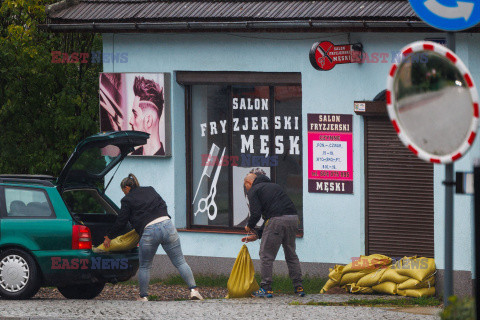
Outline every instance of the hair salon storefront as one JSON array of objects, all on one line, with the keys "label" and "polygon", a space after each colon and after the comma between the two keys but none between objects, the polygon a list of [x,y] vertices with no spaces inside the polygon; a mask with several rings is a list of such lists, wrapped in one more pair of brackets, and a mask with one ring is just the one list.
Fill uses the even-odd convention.
[{"label": "hair salon storefront", "polygon": [[[229,273],[241,245],[242,230],[248,215],[248,205],[243,188],[243,177],[251,171],[262,172],[284,187],[299,211],[301,231],[297,240],[297,251],[305,273],[325,276],[333,263],[347,263],[361,254],[381,253],[396,257],[414,254],[436,258],[437,269],[443,269],[443,206],[444,200],[443,167],[421,162],[400,143],[385,113],[385,101],[371,101],[385,86],[388,70],[402,47],[411,42],[428,38],[445,38],[417,20],[407,1],[337,1],[323,2],[180,2],[95,2],[81,1],[50,8],[48,26],[53,31],[76,30],[102,32],[105,52],[129,57],[127,62],[104,63],[105,73],[165,73],[172,82],[166,88],[165,126],[171,142],[171,156],[159,157],[136,156],[127,158],[116,174],[112,184],[117,186],[122,178],[132,171],[139,178],[140,184],[154,186],[165,200],[181,234],[182,247],[195,273]],[[455,245],[454,266],[457,289],[469,291],[472,266],[472,198],[460,195],[455,197]],[[480,72],[480,40],[477,33],[462,33],[457,36],[457,51],[475,78]],[[321,48],[336,64],[328,71],[330,59],[322,60],[324,71],[315,69],[308,57],[314,43],[328,42],[333,45]],[[349,63],[338,57],[350,50],[350,44],[362,44],[364,54],[362,63]],[[455,165],[456,171],[471,171],[473,159],[480,156],[478,141],[471,151]],[[161,274],[174,272],[160,251],[154,272]],[[110,197],[119,203],[122,196],[120,189],[110,188]],[[259,243],[251,243],[248,247],[253,258],[258,259]],[[276,261],[275,273],[286,273],[286,263]],[[99,14],[108,6],[109,16]]]}]

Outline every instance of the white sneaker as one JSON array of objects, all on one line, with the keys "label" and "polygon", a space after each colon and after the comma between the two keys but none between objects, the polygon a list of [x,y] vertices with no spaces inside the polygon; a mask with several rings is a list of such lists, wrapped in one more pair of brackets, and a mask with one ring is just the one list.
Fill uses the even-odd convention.
[{"label": "white sneaker", "polygon": [[137,296],[136,301],[149,301],[147,297],[138,297]]},{"label": "white sneaker", "polygon": [[193,300],[203,300],[203,297],[202,296],[197,289],[191,289],[190,295],[190,299]]}]

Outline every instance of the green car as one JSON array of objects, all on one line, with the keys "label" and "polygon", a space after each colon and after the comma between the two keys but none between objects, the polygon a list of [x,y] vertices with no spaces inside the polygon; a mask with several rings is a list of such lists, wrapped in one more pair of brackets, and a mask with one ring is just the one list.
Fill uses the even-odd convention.
[{"label": "green car", "polygon": [[[6,299],[27,299],[35,295],[41,286],[56,286],[64,297],[71,299],[91,299],[100,294],[107,282],[114,283],[130,279],[138,271],[138,247],[126,252],[102,253],[93,253],[92,248],[102,243],[107,232],[116,220],[119,209],[104,193],[114,175],[113,170],[134,148],[147,142],[149,134],[135,131],[120,131],[109,133],[102,133],[87,138],[78,145],[57,179],[50,176],[8,175],[0,175],[0,295]],[[123,231],[127,232],[132,229],[128,225]]]}]

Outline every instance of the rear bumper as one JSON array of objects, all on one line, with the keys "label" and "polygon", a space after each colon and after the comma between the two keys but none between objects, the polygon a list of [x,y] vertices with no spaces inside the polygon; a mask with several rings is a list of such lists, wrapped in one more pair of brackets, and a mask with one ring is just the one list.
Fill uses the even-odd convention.
[{"label": "rear bumper", "polygon": [[36,251],[34,253],[43,275],[43,286],[60,286],[98,282],[109,282],[114,283],[128,280],[136,274],[139,266],[138,253],[138,249],[136,248],[128,252],[116,253],[95,253],[90,250],[74,250],[52,251]]}]

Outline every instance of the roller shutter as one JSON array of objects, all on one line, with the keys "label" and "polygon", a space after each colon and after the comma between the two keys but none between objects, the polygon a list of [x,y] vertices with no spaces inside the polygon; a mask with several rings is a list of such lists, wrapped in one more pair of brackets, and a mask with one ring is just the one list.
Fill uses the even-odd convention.
[{"label": "roller shutter", "polygon": [[433,165],[420,160],[401,143],[387,117],[383,116],[365,116],[365,125],[366,217],[366,254],[380,253],[393,257],[399,257],[416,255],[434,258],[434,209],[433,186]]}]

